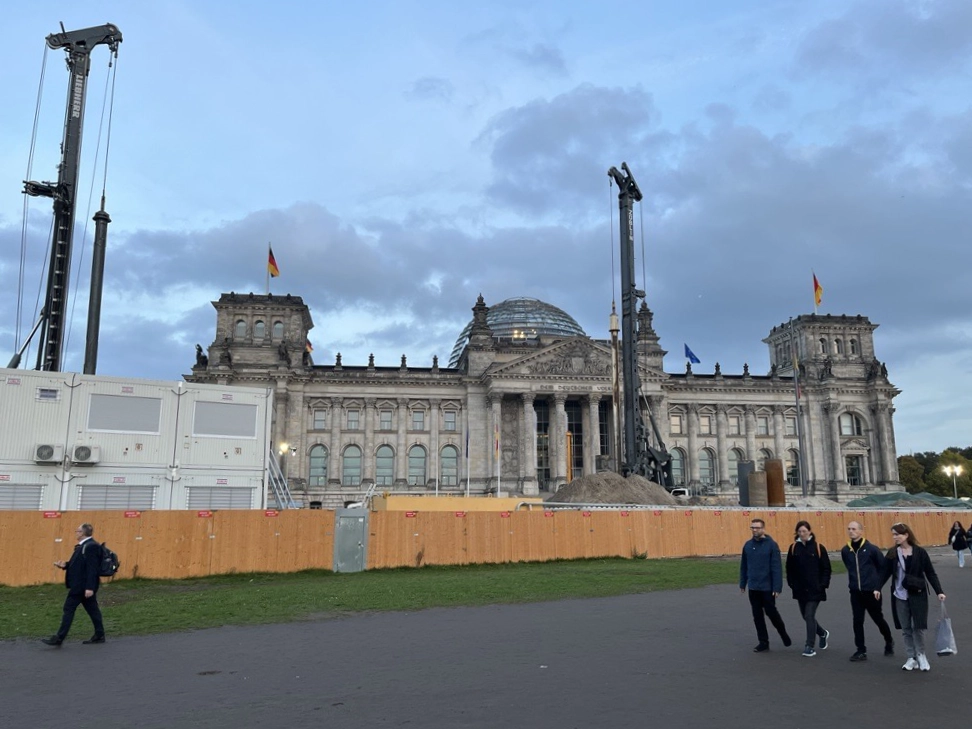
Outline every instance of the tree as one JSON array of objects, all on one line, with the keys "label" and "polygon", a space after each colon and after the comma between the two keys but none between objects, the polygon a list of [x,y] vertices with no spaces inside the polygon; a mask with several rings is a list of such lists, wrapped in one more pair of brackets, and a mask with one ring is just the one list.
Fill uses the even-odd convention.
[{"label": "tree", "polygon": [[908,493],[913,494],[928,490],[924,481],[924,469],[914,456],[903,456],[898,458],[898,463],[899,477],[902,484]]}]

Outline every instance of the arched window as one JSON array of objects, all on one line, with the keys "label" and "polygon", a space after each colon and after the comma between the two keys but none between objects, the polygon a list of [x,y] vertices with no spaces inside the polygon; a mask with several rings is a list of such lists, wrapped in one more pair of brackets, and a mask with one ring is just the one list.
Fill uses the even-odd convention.
[{"label": "arched window", "polygon": [[826,338],[819,338],[819,354],[828,354],[827,346],[827,342]]},{"label": "arched window", "polygon": [[840,436],[859,436],[863,435],[863,424],[861,419],[856,415],[852,413],[842,413],[839,418]]},{"label": "arched window", "polygon": [[459,482],[459,450],[455,446],[447,445],[442,449],[440,457],[441,486],[458,486]]},{"label": "arched window", "polygon": [[685,482],[685,456],[683,451],[679,448],[674,448],[671,453],[671,463],[673,482],[676,487],[684,486]]},{"label": "arched window", "polygon": [[324,486],[327,484],[328,472],[328,451],[326,447],[322,445],[316,445],[311,448],[309,453],[310,467],[309,474],[311,486]]},{"label": "arched window", "polygon": [[850,350],[850,355],[858,355],[859,353],[858,344],[857,340],[853,338],[849,340]]},{"label": "arched window", "polygon": [[381,445],[376,452],[376,468],[375,481],[377,485],[392,485],[394,481],[394,451],[389,445]]},{"label": "arched window", "polygon": [[272,336],[273,340],[279,340],[283,338],[284,330],[284,324],[280,321],[274,321],[272,328]]},{"label": "arched window", "polygon": [[408,484],[415,486],[423,486],[427,483],[426,470],[426,451],[422,446],[414,445],[408,450]]},{"label": "arched window", "polygon": [[356,486],[360,485],[361,479],[361,449],[354,445],[350,445],[343,451],[342,466],[342,486]]},{"label": "arched window", "polygon": [[247,323],[243,320],[237,320],[234,331],[234,339],[242,339],[246,337],[247,329]]},{"label": "arched window", "polygon": [[758,451],[757,458],[756,469],[761,471],[765,470],[765,465],[766,461],[773,458],[772,452],[768,449],[763,448]]},{"label": "arched window", "polygon": [[709,449],[705,448],[699,452],[699,477],[702,484],[711,486],[715,484],[714,471],[715,460],[713,452]]},{"label": "arched window", "polygon": [[786,473],[787,483],[791,485],[799,485],[800,481],[800,469],[799,452],[792,449],[787,452],[786,469]]},{"label": "arched window", "polygon": [[732,484],[738,484],[738,466],[740,461],[744,460],[743,454],[741,450],[734,448],[729,450],[728,455],[728,459],[729,479]]},{"label": "arched window", "polygon": [[844,354],[843,340],[839,338],[834,340],[834,350],[835,354]]},{"label": "arched window", "polygon": [[264,321],[256,321],[254,325],[254,340],[264,340],[266,332],[266,327]]}]

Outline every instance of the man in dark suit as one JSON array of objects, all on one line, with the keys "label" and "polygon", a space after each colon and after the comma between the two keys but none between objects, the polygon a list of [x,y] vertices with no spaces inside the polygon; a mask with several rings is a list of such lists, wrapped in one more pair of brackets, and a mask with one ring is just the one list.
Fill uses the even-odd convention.
[{"label": "man in dark suit", "polygon": [[92,539],[93,525],[84,522],[75,530],[78,543],[69,561],[57,561],[53,565],[65,571],[65,582],[68,592],[64,605],[62,622],[56,634],[41,641],[48,645],[60,646],[66,637],[71,627],[75,613],[79,605],[84,607],[94,626],[94,635],[89,639],[82,642],[86,644],[98,644],[106,642],[102,616],[97,600],[97,593],[100,582],[99,573],[99,565],[101,552],[100,545]]}]

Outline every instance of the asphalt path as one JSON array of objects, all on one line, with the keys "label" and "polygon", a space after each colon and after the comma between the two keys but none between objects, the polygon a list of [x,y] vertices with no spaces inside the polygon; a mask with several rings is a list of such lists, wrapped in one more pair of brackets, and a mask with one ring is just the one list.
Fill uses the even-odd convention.
[{"label": "asphalt path", "polygon": [[754,655],[755,636],[747,598],[731,585],[617,597],[519,605],[364,614],[335,619],[255,627],[229,627],[165,635],[109,639],[105,645],[81,645],[91,625],[80,610],[71,637],[60,649],[25,640],[0,642],[0,726],[9,729],[49,727],[266,727],[406,727],[439,728],[492,727],[571,728],[662,725],[731,728],[785,723],[790,728],[853,725],[863,727],[932,726],[965,721],[972,651],[972,564],[960,571],[951,549],[933,549],[933,558],[946,593],[960,653],[942,658],[933,654],[937,606],[931,605],[929,639],[931,672],[903,672],[904,652],[898,631],[896,656],[886,659],[878,630],[868,621],[869,661],[849,663],[854,648],[845,575],[837,575],[817,618],[831,631],[830,648],[809,659],[801,656],[803,625],[787,592],[778,602],[795,645],[784,649],[771,629],[771,651]]}]

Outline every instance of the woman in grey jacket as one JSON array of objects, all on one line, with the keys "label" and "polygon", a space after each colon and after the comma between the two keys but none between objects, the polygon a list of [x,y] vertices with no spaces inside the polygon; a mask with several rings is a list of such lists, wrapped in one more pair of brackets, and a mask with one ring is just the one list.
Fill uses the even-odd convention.
[{"label": "woman in grey jacket", "polygon": [[908,656],[906,663],[902,666],[903,670],[911,671],[916,667],[923,671],[930,670],[924,644],[924,632],[927,628],[928,606],[927,586],[929,582],[941,602],[946,598],[927,551],[918,545],[916,538],[908,525],[903,523],[897,523],[891,526],[892,536],[896,546],[887,551],[883,583],[892,577],[892,611],[895,627],[901,629]]}]

